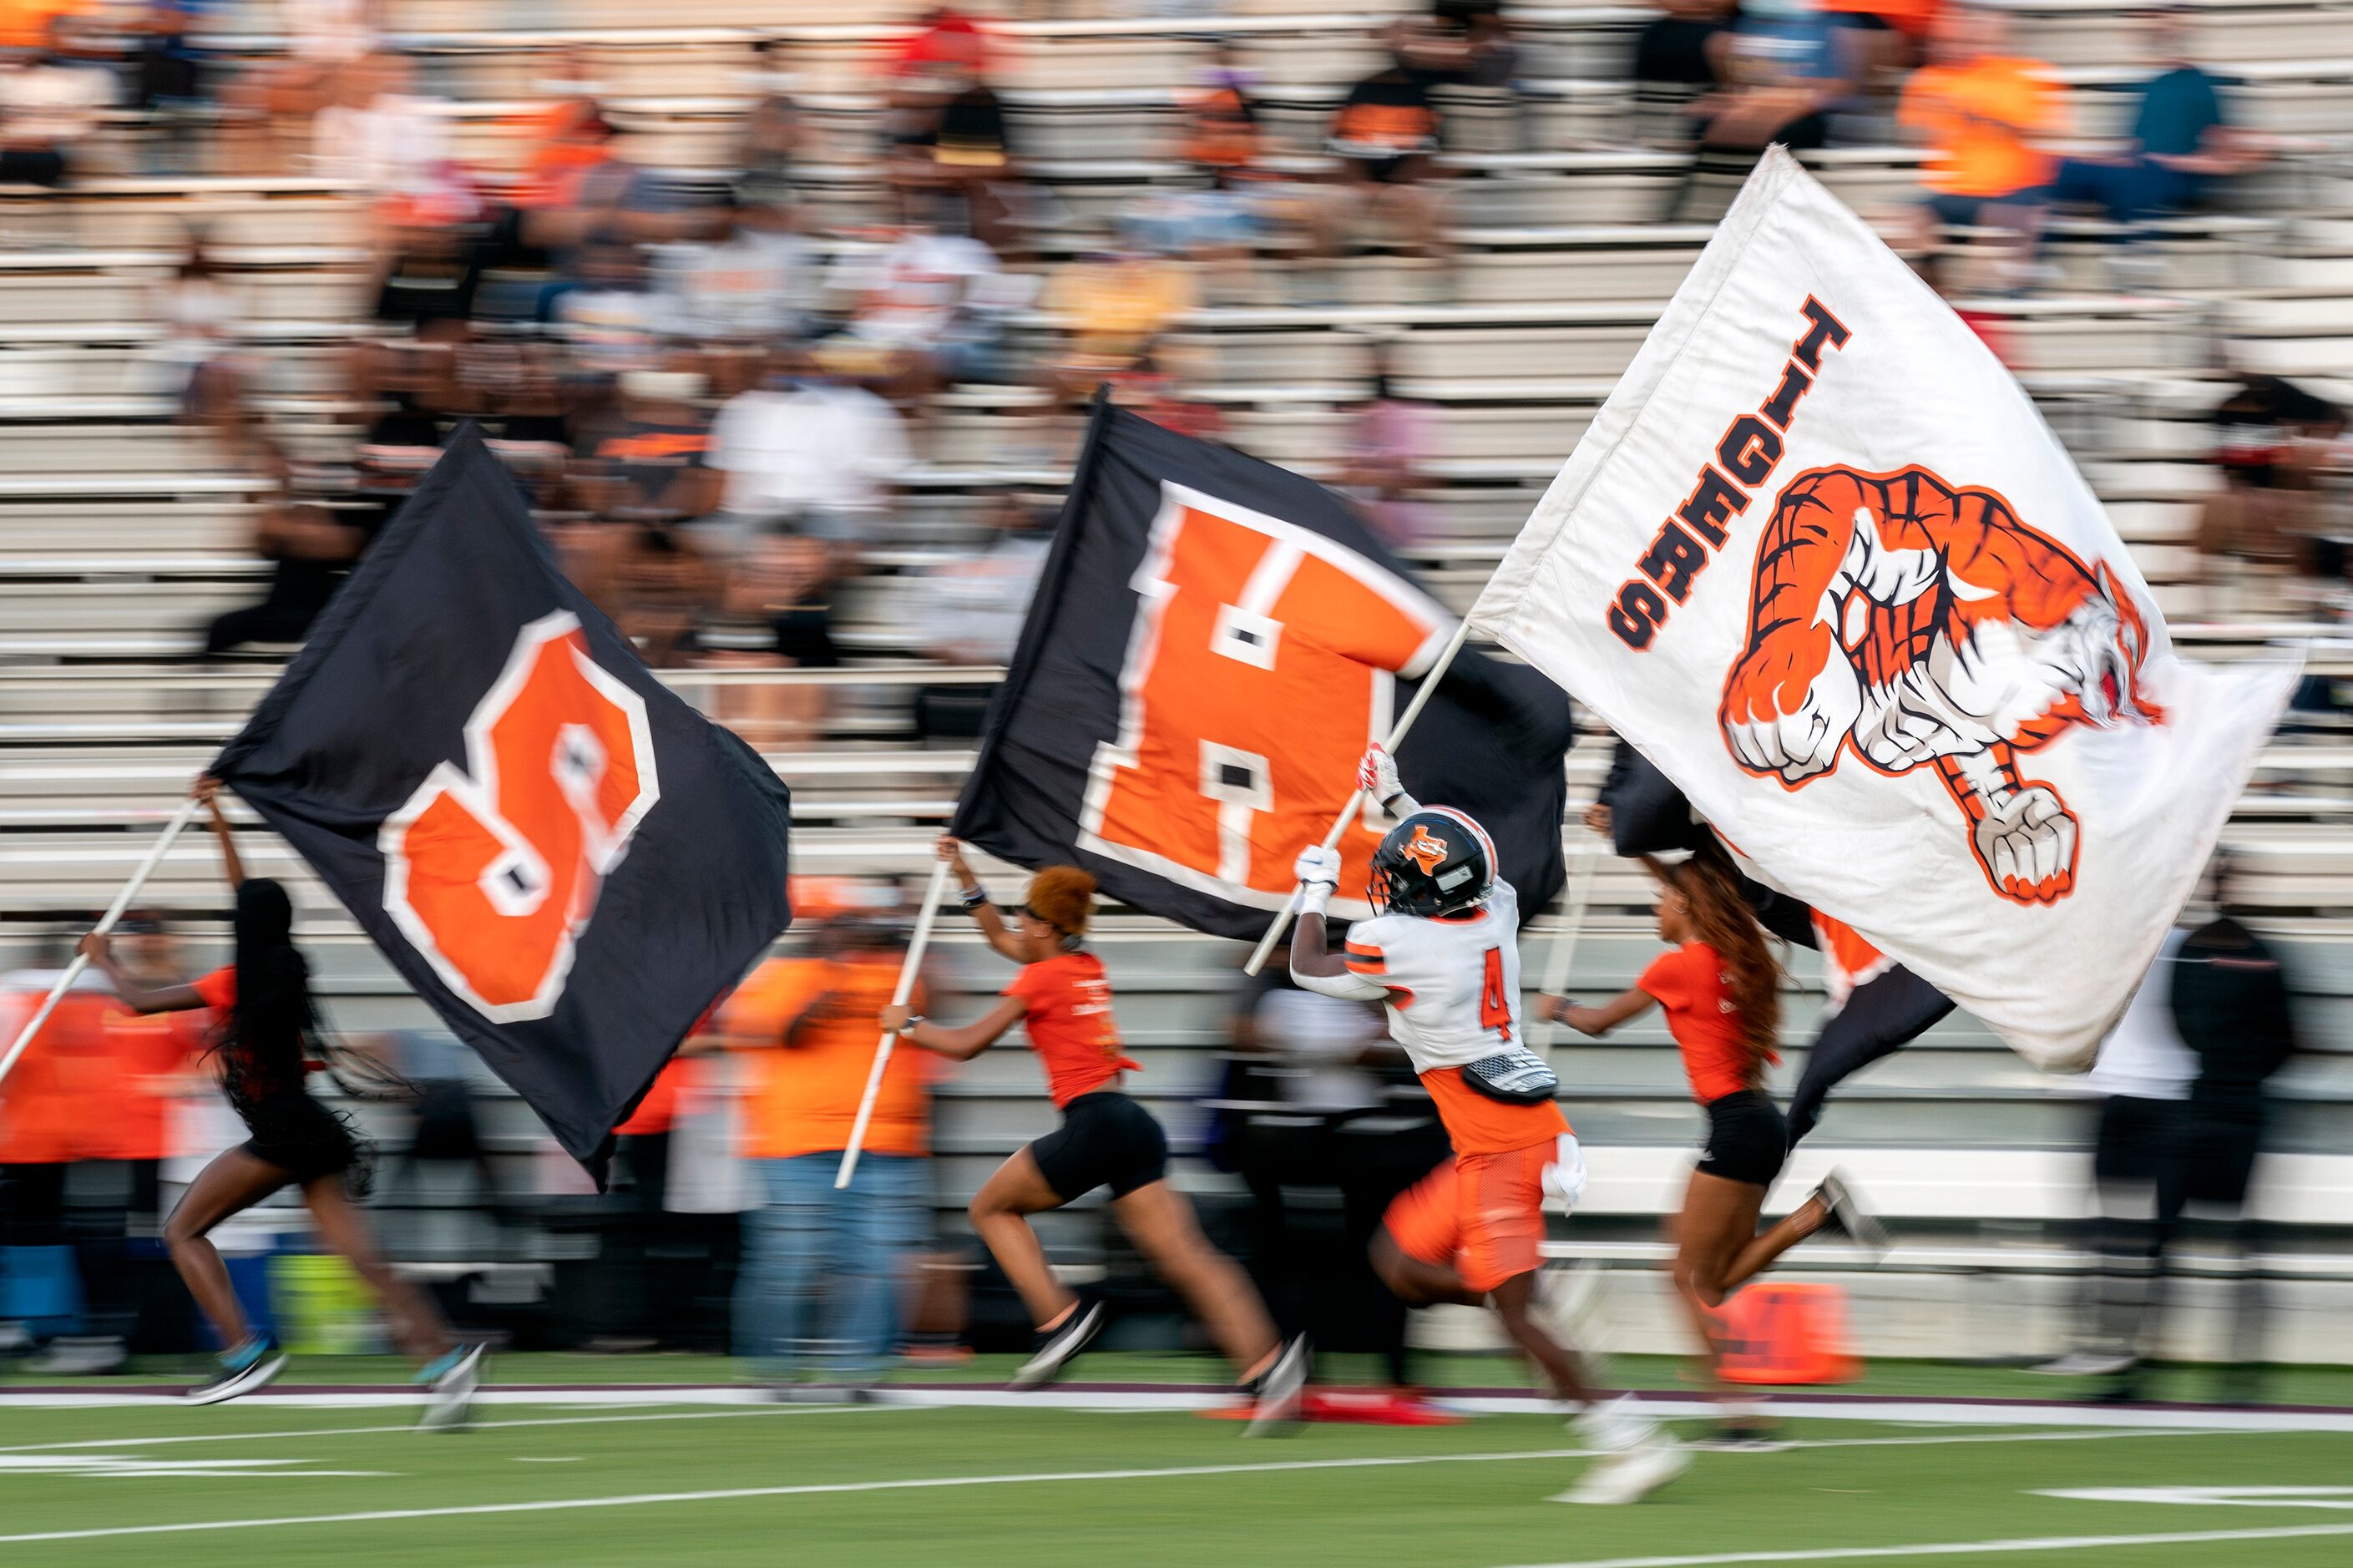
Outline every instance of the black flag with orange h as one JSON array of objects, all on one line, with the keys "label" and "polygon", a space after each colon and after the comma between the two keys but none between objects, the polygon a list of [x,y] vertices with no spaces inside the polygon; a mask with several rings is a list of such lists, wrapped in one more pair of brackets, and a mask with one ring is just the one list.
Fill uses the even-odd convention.
[{"label": "black flag with orange h", "polygon": [[660,685],[623,635],[556,568],[513,481],[470,426],[461,430],[321,616],[303,649],[211,767],[307,860],[408,984],[536,1110],[566,1150],[599,1174],[611,1134],[698,1018],[786,927],[789,795],[758,754]]},{"label": "black flag with orange h", "polygon": [[[1357,761],[1386,732],[1449,642],[1455,623],[1342,499],[1303,477],[1099,403],[1047,565],[950,831],[1014,864],[1079,863],[1117,900],[1218,935],[1255,939],[1291,896],[1297,851],[1322,839],[1354,792]],[[1484,825],[1525,909],[1538,907],[1561,887],[1566,751],[1574,734],[1567,698],[1541,674],[1462,649],[1399,751],[1401,781],[1422,802],[1461,808]],[[1344,836],[1337,916],[1363,919],[1371,852],[1390,823],[1376,811]]]}]

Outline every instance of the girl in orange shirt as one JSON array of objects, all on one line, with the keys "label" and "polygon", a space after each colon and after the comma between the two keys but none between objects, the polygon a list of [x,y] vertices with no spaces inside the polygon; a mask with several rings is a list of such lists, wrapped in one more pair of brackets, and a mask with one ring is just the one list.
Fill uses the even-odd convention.
[{"label": "girl in orange shirt", "polygon": [[[1672,865],[1644,858],[1662,884],[1655,908],[1658,936],[1673,949],[1654,961],[1632,987],[1599,1007],[1577,1006],[1563,997],[1539,996],[1538,1013],[1596,1038],[1657,1005],[1663,1007],[1696,1099],[1708,1115],[1709,1136],[1689,1181],[1676,1227],[1672,1279],[1698,1330],[1712,1375],[1719,1354],[1717,1309],[1730,1292],[1808,1237],[1835,1224],[1865,1247],[1884,1247],[1884,1232],[1855,1202],[1846,1183],[1834,1172],[1793,1212],[1760,1236],[1757,1229],[1764,1200],[1786,1159],[1788,1140],[1782,1114],[1764,1086],[1765,1068],[1779,1060],[1773,1047],[1778,1026],[1780,968],[1728,862],[1711,849]],[[1728,1436],[1752,1435],[1746,1424],[1727,1430]]]},{"label": "girl in orange shirt", "polygon": [[216,1155],[191,1183],[164,1226],[164,1239],[175,1267],[225,1346],[217,1375],[188,1391],[190,1403],[215,1404],[252,1392],[276,1377],[287,1360],[274,1338],[250,1327],[209,1233],[219,1224],[290,1184],[298,1186],[322,1239],[376,1290],[401,1347],[424,1364],[417,1380],[429,1394],[421,1425],[445,1428],[463,1422],[479,1376],[483,1347],[459,1345],[428,1296],[389,1269],[346,1185],[347,1173],[364,1165],[364,1151],[342,1116],[309,1096],[304,1081],[316,1020],[307,963],[291,942],[292,908],[284,888],[272,879],[247,878],[217,796],[219,782],[206,774],[191,793],[207,806],[235,900],[235,963],[187,984],[142,985],[120,966],[102,934],[84,937],[80,951],[109,978],[122,1003],[140,1015],[211,1008],[221,1021],[216,1038],[226,1093],[251,1135],[247,1142]]},{"label": "girl in orange shirt", "polygon": [[1296,1421],[1307,1367],[1304,1338],[1283,1344],[1248,1277],[1202,1236],[1187,1199],[1166,1180],[1166,1139],[1155,1118],[1123,1091],[1124,1073],[1140,1067],[1123,1054],[1102,960],[1083,946],[1096,882],[1075,866],[1045,867],[1032,881],[1018,931],[1008,927],[951,837],[937,845],[992,950],[1024,965],[987,1015],[958,1028],[928,1022],[901,1005],[885,1011],[882,1025],[921,1048],[962,1061],[977,1055],[1020,1022],[1044,1066],[1062,1125],[1018,1151],[989,1178],[969,1205],[971,1222],[1033,1315],[1041,1343],[1011,1382],[1018,1389],[1050,1383],[1103,1326],[1103,1303],[1073,1294],[1055,1279],[1026,1215],[1065,1206],[1100,1185],[1111,1186],[1113,1216],[1140,1253],[1198,1315],[1243,1376],[1241,1389],[1255,1404],[1249,1431],[1259,1433]]}]

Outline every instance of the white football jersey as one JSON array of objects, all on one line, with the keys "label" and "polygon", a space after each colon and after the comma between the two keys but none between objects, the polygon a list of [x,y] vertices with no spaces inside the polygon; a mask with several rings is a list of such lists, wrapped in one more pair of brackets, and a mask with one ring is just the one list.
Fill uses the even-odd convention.
[{"label": "white football jersey", "polygon": [[1417,1073],[1471,1064],[1510,1046],[1523,1046],[1517,897],[1511,885],[1498,879],[1486,900],[1462,917],[1440,919],[1390,913],[1352,924],[1346,936],[1345,962],[1349,974],[1383,987],[1390,1035],[1407,1052]]}]

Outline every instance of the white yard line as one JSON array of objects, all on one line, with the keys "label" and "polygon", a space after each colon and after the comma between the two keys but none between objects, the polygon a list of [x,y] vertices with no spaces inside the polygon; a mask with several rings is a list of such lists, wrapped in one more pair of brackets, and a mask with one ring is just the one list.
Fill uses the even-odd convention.
[{"label": "white yard line", "polygon": [[[96,1439],[0,1447],[0,1454],[40,1453],[73,1449],[108,1449],[172,1444],[309,1438],[387,1433],[417,1433],[413,1421],[396,1424],[337,1428],[317,1428],[257,1432],[228,1432]],[[880,1412],[887,1405],[842,1405],[771,1406],[754,1409],[718,1409],[538,1418],[476,1423],[469,1429],[475,1432],[612,1423],[733,1418],[752,1416],[810,1415]]]},{"label": "white yard line", "polygon": [[[1771,1413],[1788,1419],[1950,1426],[2230,1431],[2353,1432],[2353,1412],[2266,1409],[2179,1410],[2159,1406],[2126,1409],[2073,1404],[1989,1404],[1960,1401],[1810,1400],[1766,1402]],[[996,1387],[920,1388],[885,1385],[887,1407],[1012,1408],[1136,1412],[1210,1409],[1232,1404],[1229,1392],[1182,1388],[1164,1390],[1062,1388],[1018,1393]],[[485,1388],[477,1397],[477,1405],[616,1410],[666,1406],[767,1406],[759,1390],[745,1386],[638,1389],[618,1386],[603,1389]],[[244,1405],[294,1409],[414,1408],[424,1395],[406,1391],[364,1390],[335,1393],[257,1394],[239,1401]],[[176,1407],[185,1402],[176,1395],[76,1393],[28,1394],[0,1393],[0,1415],[13,1408]],[[1445,1408],[1465,1414],[1544,1415],[1552,1406],[1530,1395],[1469,1395],[1438,1401]],[[1704,1417],[1718,1414],[1715,1405],[1700,1398],[1641,1398],[1640,1408],[1657,1417]]]},{"label": "white yard line", "polygon": [[[1450,1464],[1493,1464],[1591,1458],[1594,1451],[1577,1447],[1532,1450],[1350,1458],[1157,1468],[896,1479],[406,1509],[0,1534],[0,1545],[101,1538],[575,1510],[790,1497],[1103,1481],[1128,1481]],[[2061,1542],[1984,1543],[1632,1559],[1546,1565],[1550,1568],[1683,1568],[1697,1564],[1804,1561],[1825,1557],[1934,1554],[1969,1551],[1995,1552],[2180,1540],[2236,1540],[2353,1532],[2348,1525],[2179,1536],[2077,1538]],[[2193,1434],[2131,1430],[2105,1432],[2036,1432],[1797,1441],[1788,1447],[2135,1438]]]},{"label": "white yard line", "polygon": [[1520,1568],[1716,1568],[1720,1565],[1830,1562],[1915,1557],[1987,1555],[2032,1552],[2084,1551],[2116,1547],[2237,1542],[2353,1535],[2353,1523],[2204,1531],[2177,1531],[2161,1533],[2019,1538],[1963,1542],[1930,1542],[1873,1547],[1831,1547],[1715,1553],[1574,1560],[1544,1564],[1527,1564]]}]

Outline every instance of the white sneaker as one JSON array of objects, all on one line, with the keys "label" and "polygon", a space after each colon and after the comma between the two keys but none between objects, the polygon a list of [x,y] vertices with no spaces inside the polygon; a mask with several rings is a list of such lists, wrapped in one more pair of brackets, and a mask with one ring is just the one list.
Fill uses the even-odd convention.
[{"label": "white sneaker", "polygon": [[2048,1375],[2076,1377],[2108,1376],[2129,1371],[2137,1364],[2134,1357],[2120,1353],[2090,1350],[2076,1350],[2032,1368],[2033,1372]]},{"label": "white sneaker", "polygon": [[1619,1505],[1633,1503],[1677,1479],[1690,1467],[1690,1454],[1683,1445],[1668,1432],[1655,1427],[1634,1444],[1597,1458],[1568,1490],[1556,1495],[1552,1500],[1576,1504]]},{"label": "white sneaker", "polygon": [[1100,1300],[1082,1299],[1060,1327],[1044,1336],[1036,1352],[1008,1380],[1010,1390],[1025,1391],[1042,1387],[1057,1380],[1069,1363],[1083,1351],[1104,1325],[1104,1306]]},{"label": "white sneaker", "polygon": [[1247,1436],[1286,1435],[1295,1431],[1303,1417],[1303,1393],[1310,1363],[1310,1343],[1305,1334],[1297,1335],[1282,1347],[1275,1362],[1259,1380],[1251,1415],[1243,1434]]},{"label": "white sneaker", "polygon": [[451,1352],[427,1369],[429,1384],[427,1402],[417,1425],[423,1429],[448,1429],[463,1425],[469,1416],[471,1399],[479,1386],[481,1365],[487,1346],[478,1343]]}]

